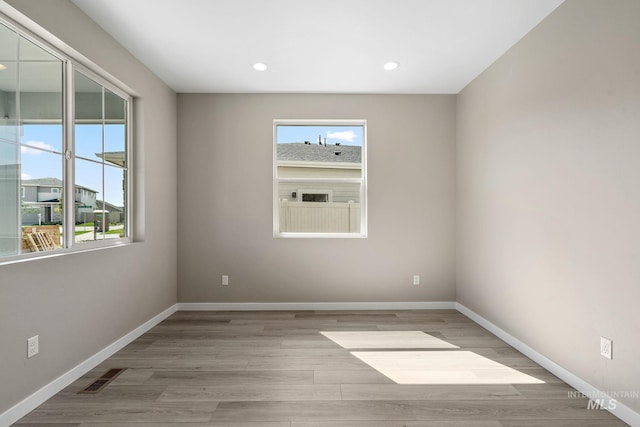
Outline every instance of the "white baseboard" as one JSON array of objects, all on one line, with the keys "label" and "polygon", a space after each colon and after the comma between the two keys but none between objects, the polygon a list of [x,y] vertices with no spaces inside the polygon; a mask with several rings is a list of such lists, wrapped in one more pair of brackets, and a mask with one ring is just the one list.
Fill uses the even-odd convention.
[{"label": "white baseboard", "polygon": [[158,324],[159,323],[177,311],[177,303],[170,307],[100,351],[26,398],[9,409],[0,415],[0,426],[8,426],[14,423],[66,387],[71,384],[92,369]]},{"label": "white baseboard", "polygon": [[423,310],[446,309],[456,309],[456,303],[451,301],[438,301],[434,302],[329,302],[307,303],[178,303],[178,311],[297,311],[320,310],[334,311],[345,310]]},{"label": "white baseboard", "polygon": [[[586,396],[598,396],[598,398],[606,396],[606,393],[598,389],[538,352],[491,322],[471,310],[460,303],[456,303],[457,310],[513,347]],[[640,427],[640,414],[618,401],[609,398],[605,398],[603,408],[615,408],[613,409],[606,409],[612,414],[632,426]]]}]

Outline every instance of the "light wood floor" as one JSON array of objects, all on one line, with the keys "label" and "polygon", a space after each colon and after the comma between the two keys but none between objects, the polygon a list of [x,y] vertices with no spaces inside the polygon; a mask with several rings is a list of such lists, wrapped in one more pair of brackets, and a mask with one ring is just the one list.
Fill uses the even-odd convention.
[{"label": "light wood floor", "polygon": [[[451,310],[431,311],[319,312],[178,312],[122,350],[19,421],[18,426],[142,426],[293,427],[535,427],[598,427],[627,425],[603,410],[587,410],[587,399],[567,396],[573,389],[520,353],[458,312]],[[76,394],[111,368],[128,368],[97,395]],[[393,378],[399,378],[400,385],[368,364],[370,363]]]}]

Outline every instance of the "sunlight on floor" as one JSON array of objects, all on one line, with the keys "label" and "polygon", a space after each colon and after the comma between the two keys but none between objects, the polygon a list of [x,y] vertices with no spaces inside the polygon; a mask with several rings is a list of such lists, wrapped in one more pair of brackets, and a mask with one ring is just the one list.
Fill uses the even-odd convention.
[{"label": "sunlight on floor", "polygon": [[377,351],[375,352],[352,352],[352,354],[398,384],[539,384],[545,382],[536,378],[477,354],[469,351]]},{"label": "sunlight on floor", "polygon": [[[350,353],[398,384],[474,384],[539,384],[543,381],[471,351],[457,350],[458,346],[420,331],[325,331],[320,333],[346,349],[367,351],[354,351]],[[428,349],[432,351],[416,351],[416,349]]]},{"label": "sunlight on floor", "polygon": [[421,331],[338,331],[334,332],[320,332],[326,337],[346,349],[435,349],[458,348],[459,347]]}]

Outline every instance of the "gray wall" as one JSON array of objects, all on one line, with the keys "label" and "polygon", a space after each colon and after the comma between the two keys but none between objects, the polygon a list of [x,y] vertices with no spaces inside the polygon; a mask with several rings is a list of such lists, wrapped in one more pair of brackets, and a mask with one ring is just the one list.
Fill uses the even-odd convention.
[{"label": "gray wall", "polygon": [[[640,143],[640,25],[640,3],[636,0],[568,0],[498,61],[460,93],[457,100],[457,235],[457,300],[601,390],[638,392],[640,385],[640,311],[638,307],[640,299]],[[599,336],[613,338],[614,358],[611,362],[599,355]],[[639,412],[639,399],[624,401]]]},{"label": "gray wall", "polygon": [[[451,95],[307,95],[179,94],[178,99],[178,202],[180,206],[178,232],[179,302],[453,301],[455,297],[453,260],[455,97]],[[368,119],[368,167],[369,237],[365,239],[273,239],[272,232],[273,119]],[[230,286],[221,287],[220,278],[224,274],[230,275]],[[421,286],[412,286],[412,274],[422,275]]]},{"label": "gray wall", "polygon": [[[0,413],[66,372],[176,302],[177,273],[176,236],[176,96],[171,90],[67,0],[11,0],[9,3],[130,87],[138,94],[134,107],[139,115],[136,128],[135,165],[136,197],[136,235],[141,242],[128,246],[0,266],[0,388]],[[26,339],[36,334],[40,336],[40,355],[26,360]]]}]

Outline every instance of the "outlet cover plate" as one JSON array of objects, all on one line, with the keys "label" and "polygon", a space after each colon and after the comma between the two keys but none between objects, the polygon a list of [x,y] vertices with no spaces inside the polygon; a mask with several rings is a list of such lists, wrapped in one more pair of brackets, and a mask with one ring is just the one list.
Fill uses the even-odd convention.
[{"label": "outlet cover plate", "polygon": [[605,337],[601,337],[600,340],[600,354],[604,357],[609,359],[612,360],[612,340]]},{"label": "outlet cover plate", "polygon": [[27,358],[31,358],[39,353],[39,337],[37,334],[36,336],[29,338],[27,342]]}]

